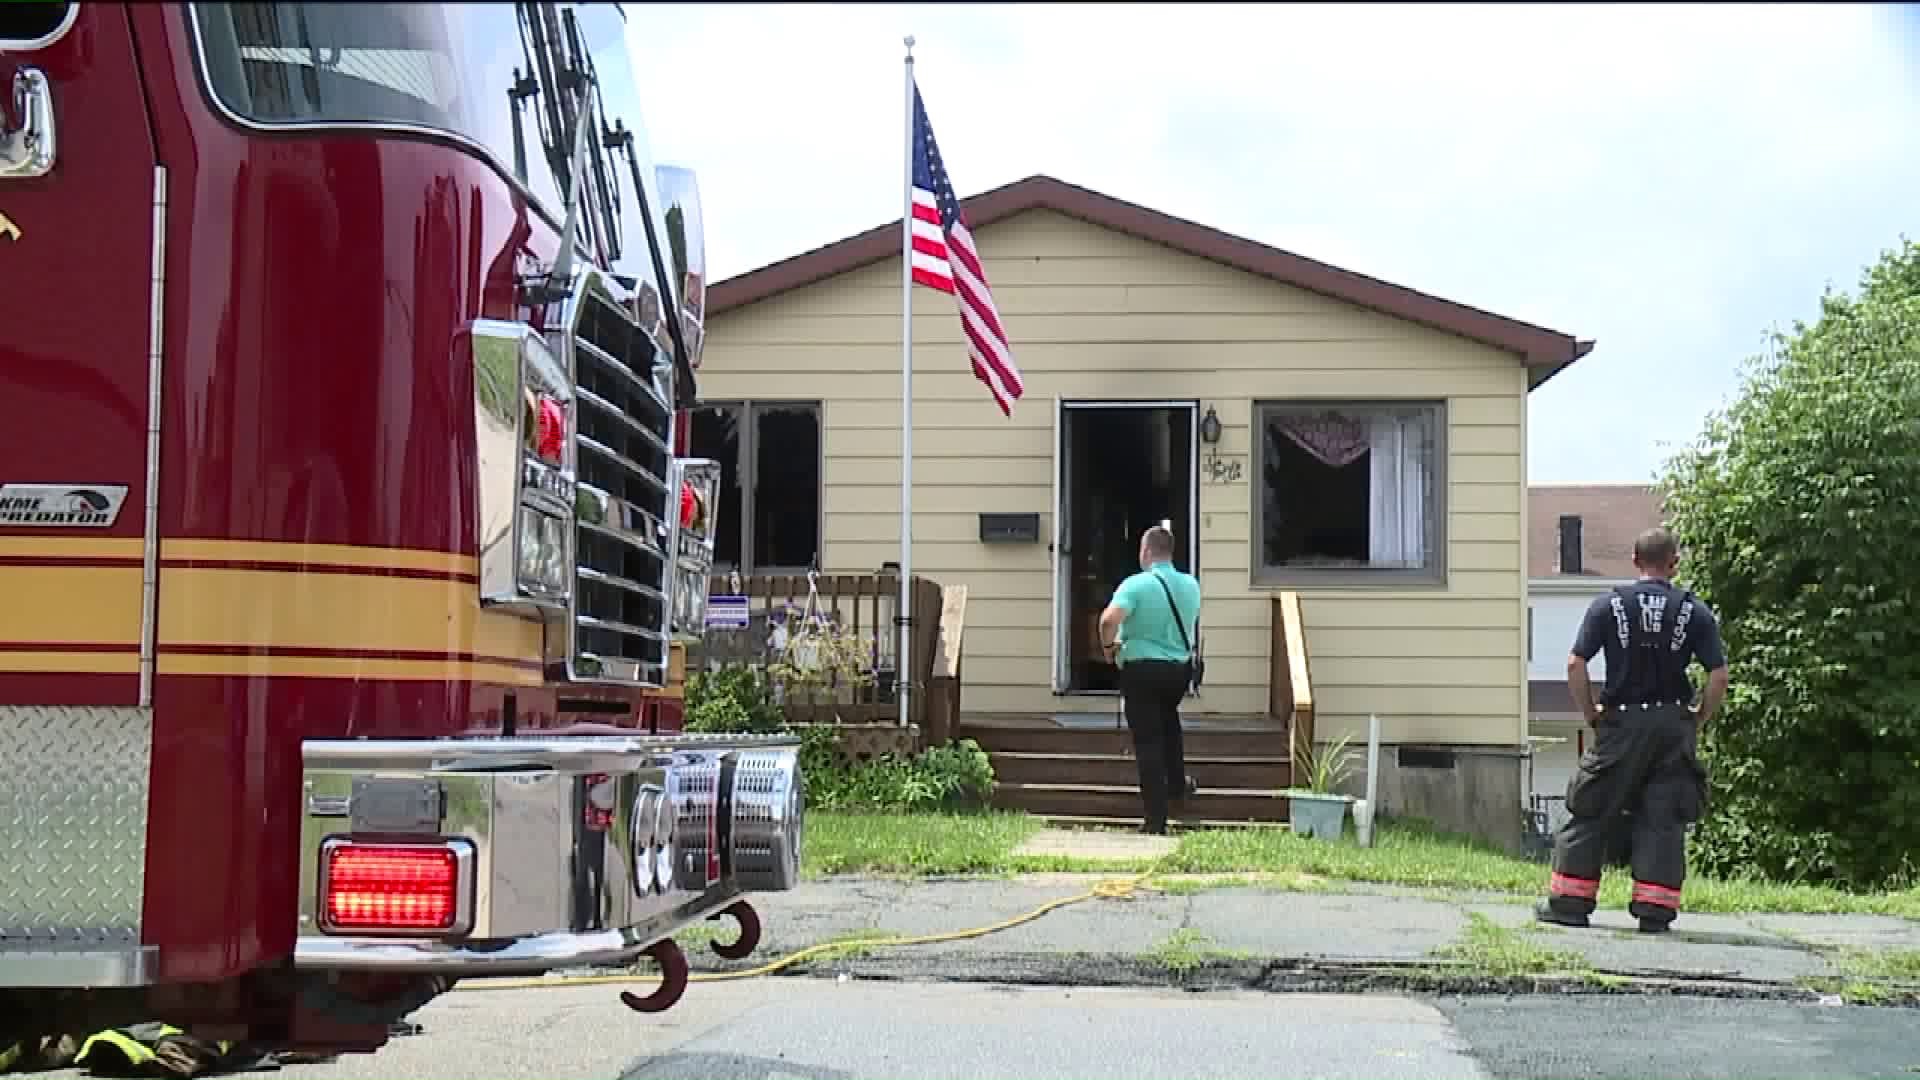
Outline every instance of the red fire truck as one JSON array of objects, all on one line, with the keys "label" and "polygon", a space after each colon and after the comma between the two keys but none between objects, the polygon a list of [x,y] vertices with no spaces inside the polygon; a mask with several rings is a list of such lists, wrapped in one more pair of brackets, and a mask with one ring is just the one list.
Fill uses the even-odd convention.
[{"label": "red fire truck", "polygon": [[684,643],[701,632],[714,530],[715,464],[679,457],[701,349],[704,252],[694,176],[651,161],[632,68],[627,17],[616,4],[4,3],[0,12],[0,1040],[156,1020],[255,1045],[374,1048],[397,1019],[458,980],[626,962],[650,953],[665,977],[638,1010],[669,1007],[686,983],[686,960],[668,936],[692,921],[731,914],[741,929],[730,956],[752,950],[760,924],[742,895],[794,886],[803,827],[796,741],[680,734]]}]

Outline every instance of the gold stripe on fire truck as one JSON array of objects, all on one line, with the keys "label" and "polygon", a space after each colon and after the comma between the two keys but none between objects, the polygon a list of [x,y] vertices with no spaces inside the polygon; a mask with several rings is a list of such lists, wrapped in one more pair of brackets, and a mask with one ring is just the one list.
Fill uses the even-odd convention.
[{"label": "gold stripe on fire truck", "polygon": [[38,558],[63,560],[80,559],[119,559],[138,560],[143,556],[144,542],[138,538],[67,537],[47,536],[0,536],[0,558]]},{"label": "gold stripe on fire truck", "polygon": [[540,686],[544,680],[540,670],[492,663],[445,660],[408,660],[350,657],[264,655],[210,655],[166,652],[164,644],[158,660],[158,675],[333,678],[390,681],[478,682],[507,685]]},{"label": "gold stripe on fire truck", "polygon": [[269,569],[169,568],[161,569],[158,647],[162,654],[185,644],[354,652],[442,653],[538,663],[544,646],[539,622],[480,609],[474,584],[456,580]]},{"label": "gold stripe on fire truck", "polygon": [[162,538],[161,560],[282,563],[346,566],[380,569],[420,570],[469,575],[477,574],[478,560],[472,556],[434,550],[288,542],[193,538]]},{"label": "gold stripe on fire truck", "polygon": [[[189,538],[162,538],[162,560],[323,565],[374,569],[417,570],[467,576],[477,575],[478,561],[474,556],[435,550],[292,542]],[[54,536],[0,536],[0,558],[22,558],[67,561],[78,559],[141,559],[145,547],[139,538],[62,537]]]},{"label": "gold stripe on fire truck", "polygon": [[[59,645],[127,646],[137,651],[140,638],[142,570],[140,566],[111,566],[29,565],[0,565],[0,648],[30,644],[57,650]],[[7,668],[11,670],[40,670],[36,668]]]},{"label": "gold stripe on fire truck", "polygon": [[0,650],[0,673],[134,675],[138,673],[139,661],[136,644],[130,652],[17,651]]},{"label": "gold stripe on fire truck", "polygon": [[[158,642],[162,672],[305,675],[314,677],[481,680],[537,686],[544,643],[538,622],[479,609],[473,582],[431,575],[460,571],[459,557],[440,553],[298,545],[191,545],[181,558],[274,563],[270,566],[162,566]],[[140,541],[1,537],[0,556],[49,561],[0,566],[0,672],[137,673],[141,602],[139,565],[70,565],[75,559],[117,559],[139,551]],[[379,570],[426,572],[429,576],[389,576]],[[314,569],[321,558],[337,572]]]}]

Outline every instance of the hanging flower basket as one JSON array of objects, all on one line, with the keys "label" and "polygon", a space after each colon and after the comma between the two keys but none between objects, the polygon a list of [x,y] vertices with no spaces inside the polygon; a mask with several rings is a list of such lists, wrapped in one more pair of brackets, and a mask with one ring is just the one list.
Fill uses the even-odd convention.
[{"label": "hanging flower basket", "polygon": [[[843,691],[855,691],[872,681],[864,659],[865,648],[859,638],[842,630],[834,612],[824,609],[819,599],[815,574],[808,574],[808,596],[802,608],[789,607],[776,619],[768,641],[769,673],[780,692],[782,702],[798,704],[792,695],[804,695],[806,704],[829,705]],[[829,700],[823,703],[818,696],[824,690]]]}]

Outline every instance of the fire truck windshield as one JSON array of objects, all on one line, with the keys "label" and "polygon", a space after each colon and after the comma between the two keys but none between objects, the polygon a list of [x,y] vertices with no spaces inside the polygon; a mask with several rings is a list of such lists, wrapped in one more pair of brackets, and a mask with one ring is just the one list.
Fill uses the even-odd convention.
[{"label": "fire truck windshield", "polygon": [[[449,133],[479,150],[520,182],[555,223],[564,216],[574,98],[553,90],[592,81],[591,120],[634,132],[644,183],[653,183],[618,4],[569,5],[571,18],[548,3],[198,3],[190,5],[205,78],[217,103],[245,123],[276,127],[375,126]],[[599,139],[589,139],[584,231],[620,270],[648,260],[639,207]],[[660,200],[648,198],[659,231]],[[650,267],[632,266],[638,277],[653,277]]]}]

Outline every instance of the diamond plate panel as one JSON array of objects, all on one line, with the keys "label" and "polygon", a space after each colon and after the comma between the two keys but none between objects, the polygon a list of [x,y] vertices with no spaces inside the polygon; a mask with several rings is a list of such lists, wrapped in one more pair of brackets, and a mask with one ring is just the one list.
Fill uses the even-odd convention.
[{"label": "diamond plate panel", "polygon": [[74,946],[137,945],[141,934],[152,725],[150,709],[53,706],[0,706],[0,940],[0,947],[9,950],[53,944]]}]

